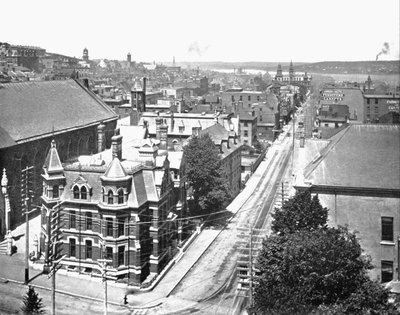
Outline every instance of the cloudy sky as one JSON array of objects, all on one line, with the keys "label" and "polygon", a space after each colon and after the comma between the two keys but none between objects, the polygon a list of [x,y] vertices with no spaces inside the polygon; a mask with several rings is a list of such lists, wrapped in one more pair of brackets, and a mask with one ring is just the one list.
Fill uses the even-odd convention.
[{"label": "cloudy sky", "polygon": [[[40,46],[48,51],[81,58],[83,48],[88,47],[90,59],[125,59],[128,52],[132,53],[132,59],[136,61],[160,62],[171,61],[174,55],[177,62],[182,61],[265,61],[286,62],[291,59],[295,62],[310,62],[334,60],[375,60],[377,54],[384,49],[386,53],[379,56],[380,61],[399,59],[399,0],[244,0],[32,0],[2,1],[0,24],[0,41],[15,44]],[[389,49],[385,49],[384,43],[388,43]]]}]

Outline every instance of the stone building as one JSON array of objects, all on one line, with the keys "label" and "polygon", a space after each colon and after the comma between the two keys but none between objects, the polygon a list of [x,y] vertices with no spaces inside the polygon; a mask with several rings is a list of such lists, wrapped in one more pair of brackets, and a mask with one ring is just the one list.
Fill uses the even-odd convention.
[{"label": "stone building", "polygon": [[[71,80],[63,81],[36,81],[21,83],[9,83],[0,85],[0,169],[6,168],[8,180],[9,192],[11,211],[9,228],[13,228],[22,220],[21,211],[21,193],[20,189],[21,170],[27,166],[34,166],[30,187],[34,192],[33,205],[38,205],[42,191],[42,183],[41,172],[52,138],[58,142],[58,153],[63,161],[73,159],[82,154],[89,154],[98,152],[111,145],[111,137],[116,125],[118,116],[94,94],[78,81]],[[0,235],[4,235],[6,227],[3,219],[0,228]],[[5,215],[0,204],[1,219]]]}]

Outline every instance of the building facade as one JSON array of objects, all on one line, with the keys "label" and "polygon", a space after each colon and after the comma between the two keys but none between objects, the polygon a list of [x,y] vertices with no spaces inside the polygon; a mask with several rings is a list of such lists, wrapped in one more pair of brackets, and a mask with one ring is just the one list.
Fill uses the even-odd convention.
[{"label": "building facade", "polygon": [[[179,192],[180,188],[185,189],[185,185],[181,185],[182,169],[179,165],[171,170],[169,161],[164,151],[158,149],[154,142],[147,140],[135,154],[131,151],[123,154],[122,137],[117,131],[112,138],[112,149],[93,156],[81,156],[78,161],[63,165],[57,151],[56,145],[53,141],[45,162],[43,168],[42,221],[41,250],[45,253],[45,262],[48,258],[49,231],[51,212],[55,210],[55,205],[59,204],[61,216],[61,255],[67,255],[61,262],[63,269],[99,277],[101,270],[98,259],[108,259],[112,261],[109,265],[109,275],[118,281],[129,285],[145,287],[150,285],[165,266],[176,253],[181,237],[177,234],[182,232],[182,210],[184,206],[179,198],[186,198],[184,194]],[[174,196],[174,189],[178,191],[178,198]]]},{"label": "building facade", "polygon": [[366,255],[371,257],[374,268],[370,272],[371,277],[385,283],[394,280],[399,280],[400,263],[399,258],[400,232],[400,179],[398,175],[400,171],[400,127],[393,125],[354,125],[350,126],[334,137],[328,147],[319,154],[319,158],[315,159],[305,168],[303,183],[298,185],[296,189],[310,189],[313,194],[318,194],[321,204],[329,209],[328,218],[328,224],[335,226],[348,226],[351,231],[357,231],[357,236]]}]

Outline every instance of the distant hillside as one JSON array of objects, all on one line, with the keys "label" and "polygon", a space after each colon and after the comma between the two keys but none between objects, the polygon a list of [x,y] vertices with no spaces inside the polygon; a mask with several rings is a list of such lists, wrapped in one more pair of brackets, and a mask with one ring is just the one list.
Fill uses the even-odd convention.
[{"label": "distant hillside", "polygon": [[[392,61],[351,61],[347,62],[339,61],[327,61],[314,63],[294,62],[294,67],[295,71],[306,71],[312,73],[331,73],[344,74],[348,73],[367,74],[400,74],[400,60],[394,60]],[[185,67],[189,65],[192,67],[199,67],[205,69],[236,69],[240,68],[244,69],[256,69],[270,71],[276,71],[279,62],[182,62],[177,64]],[[283,71],[288,71],[289,66],[289,62],[285,63],[281,63]]]}]

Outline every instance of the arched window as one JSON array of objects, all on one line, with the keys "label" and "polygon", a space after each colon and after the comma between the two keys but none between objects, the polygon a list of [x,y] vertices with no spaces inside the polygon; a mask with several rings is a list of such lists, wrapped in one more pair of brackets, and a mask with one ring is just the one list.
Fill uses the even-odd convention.
[{"label": "arched window", "polygon": [[79,199],[80,197],[79,187],[78,186],[74,186],[73,191],[74,200],[75,199]]},{"label": "arched window", "polygon": [[109,189],[108,196],[108,204],[113,204],[113,192],[110,190]]},{"label": "arched window", "polygon": [[87,199],[87,190],[85,186],[82,186],[81,189],[81,199]]},{"label": "arched window", "polygon": [[58,185],[54,185],[53,188],[53,198],[59,198],[59,187]]},{"label": "arched window", "polygon": [[118,191],[118,204],[123,204],[124,202],[124,193],[122,189]]}]

